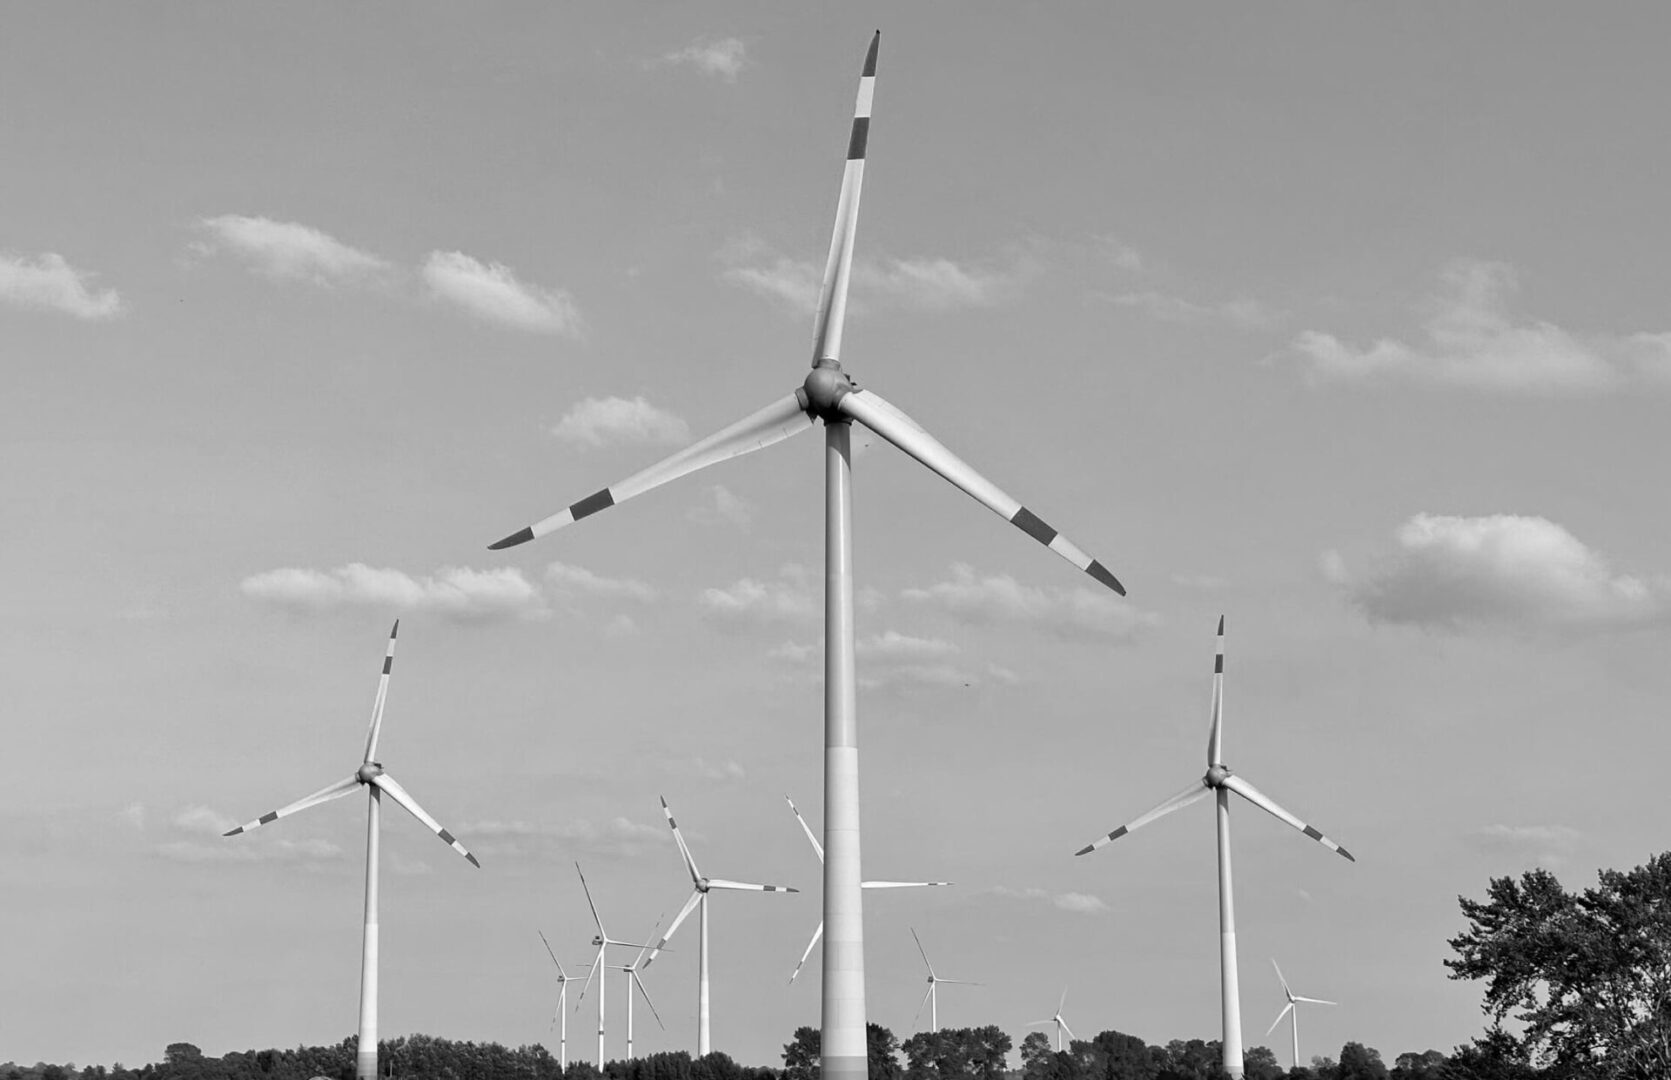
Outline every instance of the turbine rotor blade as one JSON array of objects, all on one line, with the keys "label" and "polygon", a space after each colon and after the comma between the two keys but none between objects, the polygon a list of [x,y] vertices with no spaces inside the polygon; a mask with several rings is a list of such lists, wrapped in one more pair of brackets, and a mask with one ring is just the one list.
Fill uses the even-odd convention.
[{"label": "turbine rotor blade", "polygon": [[769,446],[811,427],[814,419],[806,411],[799,390],[614,485],[605,488],[525,528],[490,545],[490,550],[498,550],[527,542],[692,472],[727,459]]},{"label": "turbine rotor blade", "polygon": [[724,879],[710,878],[706,881],[711,889],[720,889],[741,891],[786,892],[790,893],[799,892],[798,888],[780,885],[748,883]]},{"label": "turbine rotor blade", "polygon": [[1059,1000],[1058,1008],[1055,1015],[1059,1017],[1062,1009],[1065,1004],[1065,998],[1067,991],[1065,987]]},{"label": "turbine rotor blade", "polygon": [[1334,841],[1299,819],[1253,787],[1250,783],[1238,776],[1231,774],[1224,779],[1223,785],[1280,820],[1288,824],[1350,861],[1355,861],[1355,857]]},{"label": "turbine rotor blade", "polygon": [[862,881],[860,887],[868,889],[883,889],[921,887],[934,887],[949,886],[955,883],[947,881]]},{"label": "turbine rotor blade", "polygon": [[222,835],[228,837],[249,831],[294,813],[344,796],[354,791],[359,785],[358,775],[354,774],[292,803],[263,815],[252,821],[229,830]]},{"label": "turbine rotor blade", "polygon": [[1105,845],[1157,819],[1206,797],[1211,794],[1212,789],[1199,779],[1182,791],[1168,798],[1131,822],[1116,829],[1076,852],[1075,855],[1084,855]]},{"label": "turbine rotor blade", "polygon": [[387,793],[400,805],[474,866],[480,868],[480,861],[462,845],[453,835],[419,805],[413,797],[387,772],[374,776],[371,782]]},{"label": "turbine rotor blade", "polygon": [[[589,988],[593,975],[598,972],[604,970],[604,947],[600,946],[597,956],[592,964],[588,965],[588,975],[577,998],[576,1011],[578,1011],[584,999],[585,994]],[[607,989],[600,984],[600,993]]]},{"label": "turbine rotor blade", "polygon": [[1118,594],[1125,595],[1126,589],[1106,568],[1016,500],[971,468],[907,415],[869,390],[854,389],[839,398],[836,407],[842,414],[863,424],[1075,566]]},{"label": "turbine rotor blade", "polygon": [[1267,1036],[1269,1036],[1294,1007],[1294,1003],[1290,1001],[1284,1007],[1270,1026],[1267,1031]]},{"label": "turbine rotor blade", "polygon": [[692,894],[655,947],[651,951],[649,957],[644,961],[643,968],[647,969],[651,965],[682,923],[702,899],[703,893],[699,890],[694,890]]},{"label": "turbine rotor blade", "polygon": [[1272,958],[1272,963],[1286,997],[1290,1000],[1293,1000],[1294,996],[1291,991],[1274,958]]},{"label": "turbine rotor blade", "polygon": [[1224,667],[1224,616],[1221,615],[1218,626],[1211,704],[1211,723],[1208,747],[1208,767],[1222,764],[1223,740],[1222,735],[1223,675]]},{"label": "turbine rotor blade", "polygon": [[839,361],[862,185],[879,41],[879,30],[872,38],[862,70],[828,258],[822,281],[814,329],[813,367],[823,360]]},{"label": "turbine rotor blade", "polygon": [[923,1009],[928,1004],[930,997],[934,991],[933,983],[931,982],[913,1018],[913,1030],[917,1027]]},{"label": "turbine rotor blade", "polygon": [[1068,1035],[1071,1040],[1077,1038],[1068,1026],[1065,1021],[1060,1021],[1061,1027]]},{"label": "turbine rotor blade", "polygon": [[537,931],[559,973],[560,977],[560,981],[567,981],[566,973],[563,969],[548,941],[542,931]]},{"label": "turbine rotor blade", "polygon": [[789,981],[793,983],[810,955],[811,951],[815,948],[822,935],[824,927],[822,919],[817,927],[793,972]]},{"label": "turbine rotor blade", "polygon": [[676,823],[666,800],[663,796],[660,800],[664,811],[664,815],[672,831],[678,847],[694,883],[699,883],[701,879],[700,873]]},{"label": "turbine rotor blade", "polygon": [[665,1031],[665,1026],[660,1017],[637,970],[633,969],[628,969],[631,977],[652,1012],[661,1030]]},{"label": "turbine rotor blade", "polygon": [[575,865],[594,920],[599,932],[599,936],[603,942],[600,946],[598,962],[603,960],[603,950],[609,941],[608,936],[602,925],[600,915],[590,894],[588,885],[577,860]]},{"label": "turbine rotor blade", "polygon": [[364,762],[372,762],[375,756],[389,683],[399,625],[398,618],[394,623],[388,641],[381,674],[375,698],[364,756]]},{"label": "turbine rotor blade", "polygon": [[1338,1005],[1338,1003],[1333,1001],[1312,998],[1296,995],[1293,1000],[1299,1002],[1333,1006]]},{"label": "turbine rotor blade", "polygon": [[935,978],[935,973],[931,963],[927,958],[926,953],[914,928],[910,928],[912,935],[920,954],[924,961],[932,982]]},{"label": "turbine rotor blade", "polygon": [[822,846],[809,826],[798,810],[790,797],[785,794],[785,798],[810,843],[813,847],[822,865],[824,855]]}]

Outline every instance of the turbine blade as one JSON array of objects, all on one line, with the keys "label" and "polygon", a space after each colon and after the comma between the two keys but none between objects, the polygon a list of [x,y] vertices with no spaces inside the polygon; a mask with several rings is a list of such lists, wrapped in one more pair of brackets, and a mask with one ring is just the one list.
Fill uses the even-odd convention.
[{"label": "turbine blade", "polygon": [[1054,1016],[1059,1017],[1062,1009],[1065,1004],[1065,998],[1067,991],[1065,987],[1059,1000],[1058,1008]]},{"label": "turbine blade", "polygon": [[864,168],[880,31],[872,37],[862,70],[828,258],[822,281],[814,330],[813,367],[824,359],[839,361]]},{"label": "turbine blade", "polygon": [[1293,1000],[1294,996],[1291,991],[1274,958],[1272,958],[1272,963],[1286,997],[1290,1000]]},{"label": "turbine blade", "polygon": [[[640,952],[629,967],[630,970],[636,970],[639,964],[644,958],[646,952],[650,946],[645,945],[640,947]],[[663,912],[658,918],[652,929],[652,937],[656,936],[666,912]]]},{"label": "turbine blade", "polygon": [[793,893],[798,892],[798,888],[779,885],[750,883],[714,878],[708,878],[708,884],[711,889],[720,889],[744,891],[783,892]]},{"label": "turbine blade", "polygon": [[1057,1021],[1051,1019],[1029,1022],[1024,1026],[1035,1026],[1054,1025]]},{"label": "turbine blade", "polygon": [[[576,1011],[578,1011],[584,999],[585,994],[589,988],[594,973],[604,970],[604,947],[600,945],[597,957],[592,964],[588,965],[588,975],[577,998]],[[600,983],[600,992],[605,992],[607,988]]]},{"label": "turbine blade", "polygon": [[542,931],[537,931],[560,975],[560,981],[566,981],[567,977],[560,962],[556,957],[548,941]]},{"label": "turbine blade", "polygon": [[1337,843],[1299,819],[1253,787],[1249,782],[1233,774],[1225,777],[1224,786],[1235,792],[1275,817],[1297,829],[1324,846],[1355,863],[1355,857]]},{"label": "turbine blade", "polygon": [[665,1026],[660,1017],[637,970],[628,969],[630,975],[646,1003],[650,1008],[661,1030],[665,1031]]},{"label": "turbine blade", "polygon": [[598,963],[603,960],[603,951],[608,941],[608,936],[602,925],[600,917],[579,864],[577,860],[575,864],[585,894],[599,932],[599,937],[603,939],[604,945],[600,945]]},{"label": "turbine blade", "polygon": [[389,683],[399,625],[398,618],[394,623],[388,641],[381,674],[375,698],[364,756],[364,762],[374,761]]},{"label": "turbine blade", "polygon": [[1076,852],[1075,855],[1084,855],[1109,843],[1159,818],[1208,796],[1212,789],[1199,779],[1182,791],[1157,805],[1131,822],[1116,829]]},{"label": "turbine blade", "polygon": [[927,958],[926,953],[914,928],[910,928],[914,940],[931,978],[931,983],[935,978],[935,974],[931,963]]},{"label": "turbine blade", "polygon": [[676,823],[666,800],[663,796],[660,800],[664,811],[664,815],[672,831],[678,847],[694,883],[700,882],[701,877],[700,873]]},{"label": "turbine blade", "polygon": [[1294,1009],[1294,1003],[1291,1001],[1284,1006],[1268,1029],[1266,1034],[1269,1036],[1286,1016]]},{"label": "turbine blade", "polygon": [[304,809],[342,797],[354,791],[359,785],[357,773],[278,809],[267,813],[252,821],[234,828],[222,835],[228,837],[249,831]]},{"label": "turbine blade", "polygon": [[1076,1037],[1065,1021],[1060,1021],[1061,1027],[1068,1035],[1071,1040],[1076,1038]]},{"label": "turbine blade", "polygon": [[933,983],[931,982],[913,1018],[913,1029],[916,1029],[923,1009],[927,1005],[934,990]]},{"label": "turbine blade", "polygon": [[789,981],[793,983],[813,950],[821,938],[824,927],[822,919],[817,927],[793,972]]},{"label": "turbine blade", "polygon": [[1106,568],[1012,497],[975,471],[904,413],[869,390],[855,389],[840,397],[836,407],[843,414],[863,424],[1075,566],[1120,595],[1125,595],[1126,589]]},{"label": "turbine blade", "polygon": [[490,545],[490,551],[508,548],[534,539],[692,472],[727,459],[769,446],[811,427],[814,419],[805,411],[801,394],[797,391],[612,486],[603,489],[537,522]]},{"label": "turbine blade", "polygon": [[1293,1000],[1296,1002],[1302,1002],[1323,1005],[1336,1006],[1337,1002],[1327,1000],[1310,998],[1296,995]]},{"label": "turbine blade", "polygon": [[1208,747],[1208,766],[1222,765],[1222,721],[1224,650],[1224,616],[1221,615],[1218,626],[1211,704],[1211,723]]},{"label": "turbine blade", "polygon": [[882,889],[920,887],[930,887],[951,886],[954,882],[940,881],[861,881],[861,887],[867,889]]},{"label": "turbine blade", "polygon": [[809,841],[813,847],[821,863],[823,862],[824,855],[822,846],[809,826],[802,816],[789,796],[785,795],[786,800]]},{"label": "turbine blade", "polygon": [[426,812],[392,776],[385,772],[373,777],[372,782],[392,797],[404,808],[474,866],[480,868],[479,860],[462,845],[455,837],[434,818]]},{"label": "turbine blade", "polygon": [[703,895],[700,890],[695,890],[692,894],[655,947],[651,951],[649,956],[644,962],[643,966],[646,970],[655,960],[663,948],[675,933],[682,923],[701,900]]}]

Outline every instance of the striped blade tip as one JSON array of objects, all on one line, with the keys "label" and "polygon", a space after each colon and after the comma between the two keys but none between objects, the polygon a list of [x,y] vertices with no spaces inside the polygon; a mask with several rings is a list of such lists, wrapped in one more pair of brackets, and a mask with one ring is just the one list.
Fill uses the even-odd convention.
[{"label": "striped blade tip", "polygon": [[1221,614],[1217,629],[1217,633],[1219,636],[1223,636],[1225,632],[1225,617]]},{"label": "striped blade tip", "polygon": [[863,77],[875,77],[880,34],[880,29],[876,30],[870,43],[862,72]]},{"label": "striped blade tip", "polygon": [[465,853],[466,860],[478,868],[480,868],[481,864],[475,855],[471,853]]},{"label": "striped blade tip", "polygon": [[230,837],[240,834],[245,830],[241,825],[227,832],[223,833],[223,837]]},{"label": "striped blade tip", "polygon": [[1075,852],[1075,856],[1082,856],[1089,853],[1094,850],[1094,845],[1088,845],[1083,848]]},{"label": "striped blade tip", "polygon": [[531,527],[525,527],[515,533],[489,545],[489,550],[500,550],[522,544],[534,539],[534,534]]},{"label": "striped blade tip", "polygon": [[1336,851],[1346,859],[1355,863],[1356,859],[1346,848],[1337,846]]},{"label": "striped blade tip", "polygon": [[1126,589],[1112,574],[1096,560],[1092,560],[1085,572],[1099,582],[1122,596],[1126,596]]}]

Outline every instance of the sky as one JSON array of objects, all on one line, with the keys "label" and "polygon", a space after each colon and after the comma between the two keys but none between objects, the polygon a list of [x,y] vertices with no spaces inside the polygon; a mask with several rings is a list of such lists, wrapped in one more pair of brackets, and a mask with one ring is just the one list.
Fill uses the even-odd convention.
[{"label": "sky", "polygon": [[[818,957],[791,988],[786,980],[818,919],[819,868],[783,797],[821,828],[821,440],[810,435],[692,476],[533,544],[491,553],[487,544],[786,394],[802,381],[859,66],[872,30],[883,33],[844,364],[1111,569],[1130,590],[1122,602],[871,434],[855,431],[854,480],[865,876],[955,880],[955,887],[866,896],[868,1012],[903,1037],[925,988],[912,927],[946,978],[940,1021],[1025,1032],[1068,989],[1064,1017],[1082,1037],[1110,1027],[1154,1041],[1219,1035],[1213,814],[1197,805],[1083,858],[1071,853],[1185,785],[1203,770],[1214,624],[1227,617],[1226,763],[1358,856],[1352,865],[1244,804],[1232,811],[1245,1031],[1287,1061],[1273,957],[1299,993],[1341,1003],[1306,1013],[1302,1052],[1448,1050],[1482,1030],[1481,988],[1445,978],[1460,896],[1540,864],[1576,888],[1664,849],[1663,809],[1646,764],[1662,748],[1671,608],[1671,506],[1662,495],[1671,389],[1671,220],[1663,211],[1666,12],[1653,6],[953,5],[379,5],[17,6],[0,41],[0,486],[0,722],[1,1060],[139,1064],[181,1039],[210,1052],[336,1042],[355,1031],[365,811],[349,798],[230,840],[218,834],[356,768],[390,623],[403,620],[379,756],[393,776],[482,859],[477,871],[392,806],[384,816],[382,1032],[547,1045],[556,986],[536,929],[578,965],[593,931],[573,865],[584,867],[611,935],[642,936],[690,892],[656,799],[670,801],[705,874],[798,886],[799,895],[720,894],[712,904],[713,1041],[742,1062],[775,1064],[797,1025],[818,1023]],[[694,922],[645,976],[668,1030],[637,1014],[640,1052],[695,1045]],[[591,1000],[570,1018],[571,1056],[591,1055]]]}]

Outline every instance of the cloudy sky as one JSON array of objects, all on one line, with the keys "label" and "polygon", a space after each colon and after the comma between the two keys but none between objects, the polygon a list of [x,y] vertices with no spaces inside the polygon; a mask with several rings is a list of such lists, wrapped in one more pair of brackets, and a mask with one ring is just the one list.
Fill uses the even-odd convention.
[{"label": "cloudy sky", "polygon": [[[787,993],[784,983],[817,919],[818,866],[782,799],[790,793],[820,828],[821,441],[814,435],[698,475],[536,544],[489,553],[489,542],[785,394],[802,380],[859,63],[873,27],[884,32],[845,358],[850,369],[1108,565],[1131,589],[1122,603],[876,438],[854,438],[866,876],[955,879],[956,888],[867,898],[870,1015],[905,1034],[923,989],[913,925],[945,975],[986,982],[942,995],[941,1020],[1024,1030],[1063,990],[1075,1031],[1217,1037],[1213,815],[1199,806],[1080,860],[1070,853],[1200,773],[1215,619],[1228,615],[1227,762],[1358,854],[1352,866],[1251,809],[1235,817],[1244,1007],[1252,1044],[1281,1005],[1270,956],[1300,992],[1342,1002],[1307,1016],[1307,1051],[1447,1049],[1480,1030],[1479,989],[1444,978],[1458,895],[1539,863],[1576,885],[1665,848],[1662,799],[1644,782],[1662,738],[1671,598],[1669,218],[1663,212],[1666,15],[1485,2],[1464,9],[940,6],[806,11],[777,5],[268,8],[16,7],[0,44],[0,354],[3,358],[0,762],[0,1058],[139,1063],[182,1038],[211,1051],[338,1041],[355,1030],[364,810],[348,799],[232,841],[218,833],[354,768],[390,621],[404,618],[380,756],[393,774],[482,858],[476,871],[395,809],[385,815],[383,1030],[519,1043],[545,1039],[554,994],[537,927],[577,963],[592,931],[571,863],[584,864],[613,935],[641,935],[689,891],[655,799],[669,798],[706,873],[800,886],[800,896],[720,895],[713,905],[714,1042],[745,1062],[773,1062],[795,1026],[818,1021],[817,959]],[[637,1025],[643,1050],[693,1045],[696,948],[685,930],[647,980],[669,1026]]]}]

